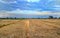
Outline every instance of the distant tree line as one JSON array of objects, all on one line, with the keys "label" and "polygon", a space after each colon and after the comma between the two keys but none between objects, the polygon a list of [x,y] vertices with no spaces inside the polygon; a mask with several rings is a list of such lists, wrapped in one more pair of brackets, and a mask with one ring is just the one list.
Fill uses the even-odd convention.
[{"label": "distant tree line", "polygon": [[[50,16],[47,18],[39,18],[41,17],[35,18],[30,18],[33,19],[60,19],[60,17],[56,17]],[[15,18],[11,17],[7,17],[5,18],[0,18],[1,19],[31,19],[29,18],[21,18],[13,17]]]},{"label": "distant tree line", "polygon": [[27,18],[23,18],[11,17],[6,17],[4,18],[0,18],[1,19],[25,19]]},{"label": "distant tree line", "polygon": [[49,16],[48,19],[60,19],[60,17],[56,18],[58,17]]},{"label": "distant tree line", "polygon": [[1,19],[18,19],[16,17],[12,18],[13,17],[6,17],[4,18],[0,18]]}]

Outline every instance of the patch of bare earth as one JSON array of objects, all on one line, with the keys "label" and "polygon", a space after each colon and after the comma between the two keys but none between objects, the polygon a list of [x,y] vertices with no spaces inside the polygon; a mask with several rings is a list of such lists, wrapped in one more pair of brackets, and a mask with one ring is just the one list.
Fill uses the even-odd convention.
[{"label": "patch of bare earth", "polygon": [[60,38],[60,21],[59,23],[60,20],[56,20],[52,19],[48,20],[50,19],[30,19],[26,20],[4,20],[0,21],[0,25],[3,25],[4,24],[8,26],[1,27],[0,30],[0,38]]}]

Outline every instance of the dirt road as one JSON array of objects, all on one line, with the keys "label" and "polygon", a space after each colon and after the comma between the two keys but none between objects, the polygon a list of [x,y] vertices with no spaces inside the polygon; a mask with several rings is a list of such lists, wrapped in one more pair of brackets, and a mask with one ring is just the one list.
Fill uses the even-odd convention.
[{"label": "dirt road", "polygon": [[60,20],[55,20],[51,21],[53,20],[50,20],[46,19],[48,20],[35,19],[32,19],[28,20],[13,20],[15,21],[12,20],[8,21],[10,20],[1,21],[0,23],[3,24],[10,24],[7,26],[3,26],[5,27],[0,28],[0,38],[60,38],[60,21],[59,23]]}]

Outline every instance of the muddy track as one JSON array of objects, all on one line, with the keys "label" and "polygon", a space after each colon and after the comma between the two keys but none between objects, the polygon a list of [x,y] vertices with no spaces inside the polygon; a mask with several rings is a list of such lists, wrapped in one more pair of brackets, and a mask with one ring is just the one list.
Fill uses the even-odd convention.
[{"label": "muddy track", "polygon": [[[8,26],[4,26],[4,27],[0,28],[0,38],[60,38],[60,34],[59,34],[60,33],[59,29],[60,30],[60,26],[59,25],[55,25],[54,23],[50,23],[50,21],[46,22],[46,20],[38,20],[38,19],[37,20],[31,20],[31,19],[30,20],[18,20],[18,21],[15,21],[11,23],[8,23],[9,25]],[[56,22],[55,23],[56,23]]]}]

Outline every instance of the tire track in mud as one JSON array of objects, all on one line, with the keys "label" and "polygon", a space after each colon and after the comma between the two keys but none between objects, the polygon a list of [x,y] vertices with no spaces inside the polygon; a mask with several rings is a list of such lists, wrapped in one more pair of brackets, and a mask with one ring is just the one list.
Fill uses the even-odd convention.
[{"label": "tire track in mud", "polygon": [[60,22],[58,21],[54,21],[46,20],[42,20],[42,21],[50,23],[56,25],[60,26]]},{"label": "tire track in mud", "polygon": [[[56,24],[53,23],[47,22],[43,20],[30,20],[32,22],[33,25],[35,23],[35,25],[39,26],[44,27],[44,26],[49,28],[60,28],[60,26]],[[36,22],[36,23],[35,23]]]},{"label": "tire track in mud", "polygon": [[[56,27],[60,27],[58,24],[55,24],[56,22],[51,23],[53,22],[49,20],[50,21],[42,20],[37,20],[38,23],[39,21],[42,26],[43,24],[46,25]],[[36,21],[35,19],[34,21]]]},{"label": "tire track in mud", "polygon": [[45,24],[47,23],[40,20],[30,20],[30,25],[33,26],[37,26],[41,28],[46,28],[44,29],[49,28],[49,30],[52,26],[50,28],[49,24]]},{"label": "tire track in mud", "polygon": [[[4,23],[1,27],[0,25],[0,28],[4,28],[3,27],[11,25],[16,24],[16,22],[11,23],[5,24]],[[19,21],[17,21],[18,24]]]},{"label": "tire track in mud", "polygon": [[28,36],[29,30],[28,31],[29,27],[29,21],[28,21],[22,20],[24,21],[18,21],[13,24],[6,26],[2,28],[0,28],[0,38],[9,38],[7,37],[12,38],[24,38],[28,37],[26,38],[30,37]]},{"label": "tire track in mud", "polygon": [[49,26],[52,26],[56,28],[60,28],[60,25],[54,23],[57,23],[55,22],[52,23],[51,21],[48,21],[42,20],[43,23]]},{"label": "tire track in mud", "polygon": [[[57,32],[59,28],[60,27],[54,24],[49,23],[41,20],[30,20],[30,25],[31,29],[30,27],[31,31],[30,30],[31,35],[30,33],[31,38],[37,38],[37,37],[40,38],[46,38],[44,37],[48,38],[59,38],[60,36],[57,35]],[[35,36],[36,37],[34,37],[34,36]],[[55,37],[55,36],[56,36],[57,37]]]},{"label": "tire track in mud", "polygon": [[29,20],[26,20],[25,25],[25,29],[26,33],[24,34],[26,34],[26,38],[30,38],[29,31],[30,33],[30,25],[28,24],[30,24]]},{"label": "tire track in mud", "polygon": [[[20,22],[24,23],[22,22],[26,20],[18,20],[18,21],[6,24],[3,24],[5,25],[0,28],[7,26],[15,24],[20,24]],[[13,21],[13,20],[12,19],[12,21]]]},{"label": "tire track in mud", "polygon": [[[9,25],[0,29],[1,32],[0,32],[0,37],[2,34],[6,34],[2,36],[2,38],[5,38],[5,37],[8,38],[8,35],[9,37],[14,38],[15,37],[15,38],[30,38],[35,36],[38,35],[37,37],[34,38],[36,38],[39,37],[39,38],[41,37],[42,38],[42,35],[45,34],[44,36],[47,35],[48,36],[48,34],[45,34],[45,32],[47,29],[50,30],[53,29],[54,27],[59,27],[56,25],[55,24],[51,24],[51,23],[47,22],[44,21],[44,20],[22,20],[22,21],[17,21],[17,22],[12,23],[11,25]],[[38,32],[36,34],[33,33]],[[41,30],[40,32],[39,30]],[[40,37],[39,35],[41,35]],[[41,34],[38,34],[41,33]],[[32,28],[34,28],[32,29]],[[47,31],[47,32],[49,32]],[[30,33],[32,33],[30,34]],[[42,34],[42,33],[44,33]],[[53,35],[55,35],[53,34]],[[36,31],[35,30],[36,30]],[[44,31],[45,30],[45,31]],[[21,34],[20,33],[21,33]],[[0,38],[1,38],[1,37]]]}]

